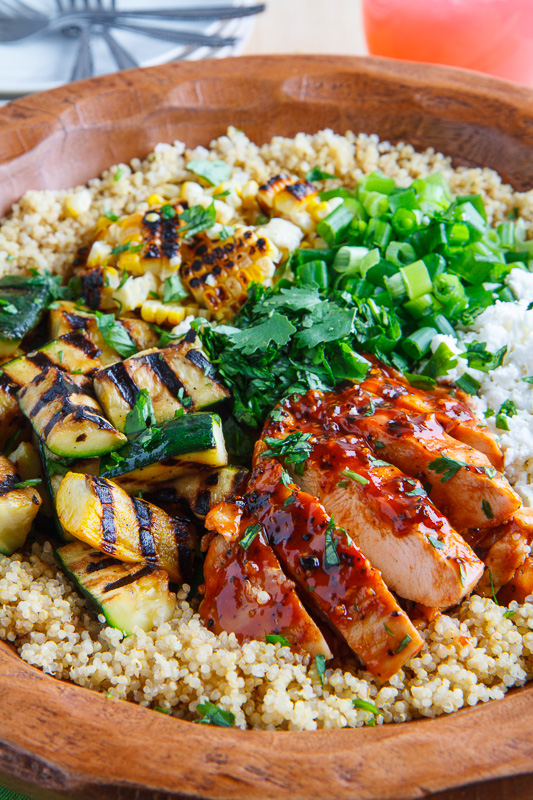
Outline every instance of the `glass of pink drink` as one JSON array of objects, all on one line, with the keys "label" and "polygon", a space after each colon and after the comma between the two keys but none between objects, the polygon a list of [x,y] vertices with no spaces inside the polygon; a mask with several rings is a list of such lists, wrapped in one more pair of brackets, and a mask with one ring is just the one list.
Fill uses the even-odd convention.
[{"label": "glass of pink drink", "polygon": [[409,60],[458,66],[491,74],[533,87],[533,0],[362,0],[366,40],[371,54]]}]

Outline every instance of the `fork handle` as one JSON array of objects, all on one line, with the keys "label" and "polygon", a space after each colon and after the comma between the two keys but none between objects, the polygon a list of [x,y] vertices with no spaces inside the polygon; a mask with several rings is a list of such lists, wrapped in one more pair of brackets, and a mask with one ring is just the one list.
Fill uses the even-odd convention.
[{"label": "fork handle", "polygon": [[161,39],[181,44],[189,44],[204,45],[212,47],[222,47],[235,44],[238,38],[234,37],[225,37],[205,35],[187,31],[166,29],[148,26],[144,27],[115,20],[113,24],[114,28],[125,30],[142,34],[151,38]]}]

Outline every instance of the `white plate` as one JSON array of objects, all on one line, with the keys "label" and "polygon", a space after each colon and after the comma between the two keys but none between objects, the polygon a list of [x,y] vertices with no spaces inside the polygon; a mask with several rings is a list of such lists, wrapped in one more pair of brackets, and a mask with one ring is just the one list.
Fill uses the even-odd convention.
[{"label": "white plate", "polygon": [[[10,98],[57,87],[69,81],[77,53],[78,40],[58,32],[33,36],[20,41],[0,45],[0,97]],[[114,29],[113,36],[135,59],[139,66],[147,67],[182,59],[196,60],[211,57],[225,57],[241,53],[252,32],[255,17],[247,17],[242,19],[222,20],[209,20],[200,22],[130,19],[126,21],[147,28],[151,26],[168,29],[180,29],[210,35],[238,37],[238,41],[235,45],[218,48],[193,45],[186,46],[151,38],[142,34]],[[117,0],[116,7],[129,9],[170,8],[195,5],[231,5],[240,6],[254,4],[255,0],[163,0]],[[117,66],[104,40],[95,36],[91,43],[96,76],[117,71]],[[26,0],[35,8],[53,16],[56,8],[55,0]],[[103,0],[104,7],[108,5],[107,0]]]}]

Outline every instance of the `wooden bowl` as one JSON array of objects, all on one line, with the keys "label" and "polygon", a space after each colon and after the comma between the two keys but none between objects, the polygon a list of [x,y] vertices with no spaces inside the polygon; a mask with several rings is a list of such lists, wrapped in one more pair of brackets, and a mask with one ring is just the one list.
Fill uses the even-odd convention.
[{"label": "wooden bowl", "polygon": [[[503,700],[441,718],[366,729],[295,733],[245,732],[193,725],[56,680],[23,663],[6,644],[0,646],[0,782],[40,799],[71,798],[82,800],[166,800],[175,799],[302,800],[410,800],[436,793],[439,799],[501,798],[530,799],[533,768],[533,686],[512,692]],[[463,71],[375,59],[278,56],[172,64],[147,70],[138,69],[87,81],[13,102],[0,111],[0,214],[27,189],[59,189],[83,182],[114,163],[145,155],[157,142],[181,139],[191,145],[206,144],[232,124],[244,129],[255,141],[264,142],[274,134],[293,135],[300,131],[313,132],[328,126],[341,133],[350,129],[410,142],[418,148],[430,146],[454,157],[455,163],[493,167],[519,190],[533,187],[533,92],[504,82]]]}]

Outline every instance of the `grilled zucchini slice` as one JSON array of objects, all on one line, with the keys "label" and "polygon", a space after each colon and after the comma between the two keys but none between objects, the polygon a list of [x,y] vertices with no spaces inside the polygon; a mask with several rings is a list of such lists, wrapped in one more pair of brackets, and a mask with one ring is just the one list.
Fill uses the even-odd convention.
[{"label": "grilled zucchini slice", "polygon": [[51,368],[35,378],[19,392],[18,397],[21,410],[30,421],[35,431],[52,453],[62,457],[93,457],[118,449],[127,441],[126,437],[114,428],[104,416],[98,403],[83,391],[73,378],[55,368]]},{"label": "grilled zucchini slice", "polygon": [[116,484],[103,478],[68,471],[61,483],[56,500],[58,516],[62,526],[71,534],[101,551],[126,562],[145,563],[151,567],[164,569],[175,583],[189,582],[193,574],[193,563],[196,541],[196,531],[193,523],[173,518],[157,507],[141,499],[129,495]]},{"label": "grilled zucchini slice", "polygon": [[25,432],[28,426],[27,421],[21,411],[18,403],[16,394],[19,387],[4,374],[0,370],[0,450],[4,449],[7,442],[15,433],[20,430]]},{"label": "grilled zucchini slice", "polygon": [[127,415],[135,405],[139,392],[143,389],[148,390],[157,424],[173,418],[176,412],[182,409],[186,412],[207,408],[229,397],[229,391],[215,378],[215,371],[200,347],[196,332],[190,331],[185,338],[178,343],[139,354],[101,370],[94,377],[94,386],[97,397],[108,417],[119,430],[124,430]]},{"label": "grilled zucchini slice", "polygon": [[0,553],[8,556],[24,545],[32,524],[41,504],[41,498],[33,487],[16,487],[22,481],[13,464],[4,456],[0,456]]},{"label": "grilled zucchini slice", "polygon": [[204,520],[210,509],[218,503],[244,494],[247,480],[249,473],[247,469],[231,466],[216,469],[199,471],[192,474],[179,477],[170,483],[148,488],[143,492],[143,497],[149,501],[164,508],[170,513],[174,513],[173,508],[179,508],[182,502],[186,501],[192,511],[200,520]]},{"label": "grilled zucchini slice", "polygon": [[176,418],[159,426],[155,426],[128,443],[119,452],[103,457],[100,462],[100,475],[113,479],[129,491],[144,488],[146,484],[167,481],[184,474],[193,472],[200,467],[217,467],[227,465],[228,458],[219,416],[213,413],[196,413]]},{"label": "grilled zucchini slice", "polygon": [[[101,365],[107,366],[121,360],[120,354],[106,343],[99,328],[95,315],[77,308],[74,303],[64,301],[61,306],[50,311],[49,324],[50,339],[54,339],[76,330],[84,330],[93,343],[101,350],[100,359]],[[117,322],[125,328],[139,351],[156,346],[159,338],[155,331],[147,322],[134,318],[117,318]]]},{"label": "grilled zucchini slice", "polygon": [[49,291],[45,281],[41,281],[37,278],[17,275],[10,275],[0,278],[0,356],[7,355],[15,351],[22,340],[39,322],[44,313],[50,297]]},{"label": "grilled zucchini slice", "polygon": [[9,379],[19,387],[26,385],[36,377],[52,367],[60,370],[77,374],[89,374],[101,368],[100,350],[83,330],[77,330],[66,334],[50,342],[39,349],[28,353],[3,365],[2,371]]},{"label": "grilled zucchini slice", "polygon": [[103,556],[101,552],[80,541],[75,541],[57,549],[56,554],[61,565],[68,576],[99,614],[103,614],[110,626],[117,628],[127,635],[131,635],[137,626],[148,633],[157,625],[167,621],[172,617],[176,604],[176,597],[168,588],[168,574],[162,570],[152,570],[149,566],[127,565],[109,556]]}]

